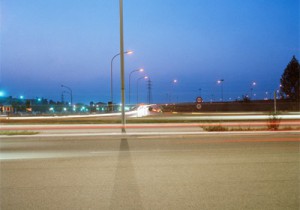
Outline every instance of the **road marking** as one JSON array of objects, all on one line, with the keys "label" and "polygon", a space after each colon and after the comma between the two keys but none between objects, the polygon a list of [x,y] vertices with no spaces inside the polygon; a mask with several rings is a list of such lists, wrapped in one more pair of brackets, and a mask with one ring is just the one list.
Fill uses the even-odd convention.
[{"label": "road marking", "polygon": [[182,150],[141,150],[137,151],[131,150],[125,151],[115,150],[107,151],[90,151],[70,152],[29,152],[31,153],[25,152],[6,153],[2,153],[0,157],[0,161],[16,160],[33,159],[49,159],[62,158],[83,157],[89,157],[95,155],[99,156],[100,155],[106,156],[108,155],[112,155],[117,157],[120,153],[137,153],[135,154],[142,153],[156,153],[177,152],[192,152],[197,150],[190,150],[184,149]]},{"label": "road marking", "polygon": [[76,153],[66,152],[52,152],[54,153],[46,152],[29,152],[31,153],[25,152],[15,152],[13,153],[1,153],[0,159],[1,161],[10,160],[15,160],[34,159],[49,159],[60,158],[77,157],[81,157],[86,156],[86,153]]}]

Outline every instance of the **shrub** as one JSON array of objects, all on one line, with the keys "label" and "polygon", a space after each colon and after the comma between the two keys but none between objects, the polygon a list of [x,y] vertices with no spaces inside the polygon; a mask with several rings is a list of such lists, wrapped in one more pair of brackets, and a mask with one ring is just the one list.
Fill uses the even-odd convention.
[{"label": "shrub", "polygon": [[278,130],[278,127],[279,129],[281,119],[278,117],[277,113],[274,113],[270,114],[270,115],[267,127],[268,127],[269,130]]},{"label": "shrub", "polygon": [[216,126],[210,126],[204,127],[202,128],[206,131],[228,131],[228,129],[220,125]]}]

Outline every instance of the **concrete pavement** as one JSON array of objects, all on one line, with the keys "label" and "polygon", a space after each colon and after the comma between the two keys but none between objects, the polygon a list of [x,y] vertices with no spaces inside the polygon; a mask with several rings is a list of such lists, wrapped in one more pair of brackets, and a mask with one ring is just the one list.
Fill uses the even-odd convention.
[{"label": "concrete pavement", "polygon": [[299,133],[285,133],[275,132],[262,134],[255,133],[242,135],[207,134],[197,135],[169,135],[149,136],[145,135],[111,136],[61,137],[21,138],[1,138],[1,155],[8,154],[12,157],[1,161],[1,209],[174,209],[299,209]]}]

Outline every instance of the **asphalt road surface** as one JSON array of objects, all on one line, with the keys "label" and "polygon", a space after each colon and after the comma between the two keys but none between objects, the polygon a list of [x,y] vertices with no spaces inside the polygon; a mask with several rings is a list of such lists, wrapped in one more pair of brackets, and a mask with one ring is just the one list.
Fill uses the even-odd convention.
[{"label": "asphalt road surface", "polygon": [[300,188],[299,181],[300,166],[299,139],[299,132],[253,132],[249,133],[221,133],[189,135],[140,135],[66,136],[4,137],[0,138],[1,156],[0,175],[1,181],[0,204],[1,210],[14,209],[53,209],[57,210],[96,209],[123,209],[138,210],[147,209],[151,210],[220,209],[237,210],[244,209],[284,209],[299,209]]}]

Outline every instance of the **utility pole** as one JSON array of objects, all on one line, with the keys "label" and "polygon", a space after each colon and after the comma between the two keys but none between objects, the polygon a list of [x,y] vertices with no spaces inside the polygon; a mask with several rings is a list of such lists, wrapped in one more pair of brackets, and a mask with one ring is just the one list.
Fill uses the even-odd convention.
[{"label": "utility pole", "polygon": [[277,114],[277,109],[276,100],[276,95],[277,97],[276,92],[275,90],[274,93],[274,113]]},{"label": "utility pole", "polygon": [[152,102],[152,82],[149,78],[148,83],[147,87],[148,85],[148,103],[151,104]]}]

